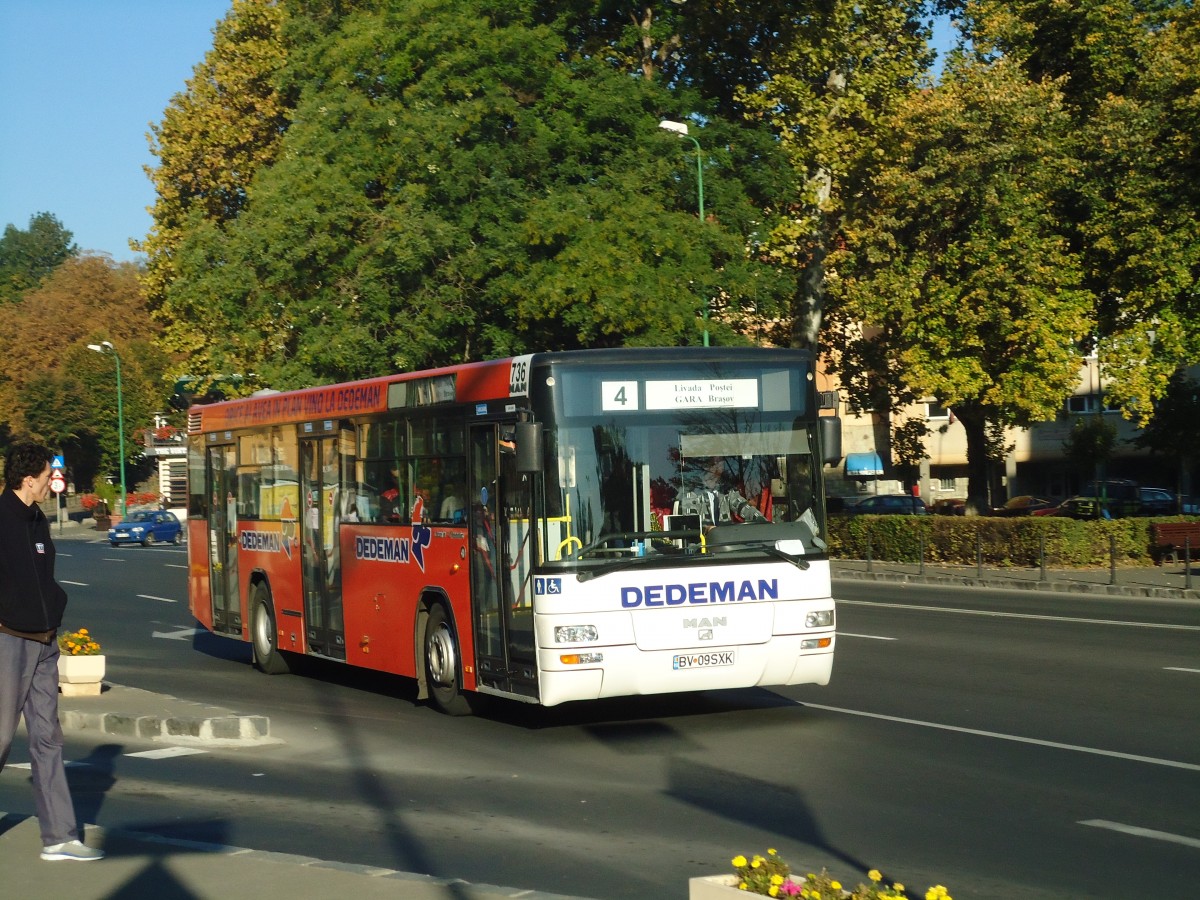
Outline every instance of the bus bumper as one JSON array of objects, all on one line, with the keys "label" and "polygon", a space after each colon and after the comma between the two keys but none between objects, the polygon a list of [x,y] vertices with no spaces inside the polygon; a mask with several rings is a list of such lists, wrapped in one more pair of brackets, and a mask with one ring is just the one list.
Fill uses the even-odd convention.
[{"label": "bus bumper", "polygon": [[[547,707],[570,701],[676,692],[803,684],[828,684],[832,671],[835,637],[832,631],[806,634],[776,636],[764,644],[646,651],[631,645],[599,647],[589,650],[592,655],[602,654],[602,663],[564,663],[561,657],[570,655],[559,649],[541,649],[540,703]],[[807,645],[827,640],[827,646],[813,648]]]}]

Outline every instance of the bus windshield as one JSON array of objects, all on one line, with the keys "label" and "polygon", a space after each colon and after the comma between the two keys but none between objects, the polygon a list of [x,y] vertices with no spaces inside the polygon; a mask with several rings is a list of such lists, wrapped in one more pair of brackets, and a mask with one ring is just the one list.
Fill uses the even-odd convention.
[{"label": "bus windshield", "polygon": [[826,548],[814,429],[794,426],[792,417],[739,414],[667,414],[639,421],[604,419],[585,424],[573,422],[556,433],[558,444],[550,458],[558,461],[546,471],[548,518],[563,525],[549,532],[561,539],[546,548],[546,561],[592,562],[632,557],[653,557],[701,554],[715,549],[755,551],[781,542],[791,556],[823,553]]}]

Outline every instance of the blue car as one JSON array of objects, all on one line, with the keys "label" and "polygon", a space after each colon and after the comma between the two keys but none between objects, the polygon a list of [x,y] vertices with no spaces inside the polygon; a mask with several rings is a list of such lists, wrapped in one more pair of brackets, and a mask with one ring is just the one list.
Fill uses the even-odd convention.
[{"label": "blue car", "polygon": [[108,540],[113,547],[123,543],[139,543],[145,546],[158,542],[180,543],[182,527],[177,517],[169,511],[157,510],[142,510],[132,512],[120,522],[108,530]]}]

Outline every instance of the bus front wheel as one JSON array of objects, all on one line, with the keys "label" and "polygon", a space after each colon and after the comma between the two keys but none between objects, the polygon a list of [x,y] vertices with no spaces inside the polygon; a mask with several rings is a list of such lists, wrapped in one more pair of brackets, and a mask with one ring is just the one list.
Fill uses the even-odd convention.
[{"label": "bus front wheel", "polygon": [[459,646],[452,623],[444,605],[436,602],[431,608],[427,617],[424,642],[424,665],[430,694],[435,703],[444,713],[454,716],[468,715],[473,711],[470,697],[463,692],[462,688]]},{"label": "bus front wheel", "polygon": [[251,632],[254,663],[259,670],[267,674],[281,674],[290,671],[289,663],[278,648],[275,618],[269,593],[264,585],[260,584],[254,588],[252,604]]}]

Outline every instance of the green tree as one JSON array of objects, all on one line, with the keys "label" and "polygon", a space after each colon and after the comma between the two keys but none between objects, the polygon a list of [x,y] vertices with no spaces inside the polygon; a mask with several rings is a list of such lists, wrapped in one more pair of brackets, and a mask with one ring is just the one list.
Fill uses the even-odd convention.
[{"label": "green tree", "polygon": [[1170,460],[1177,466],[1177,489],[1182,493],[1190,493],[1193,489],[1191,477],[1193,468],[1200,456],[1200,384],[1181,370],[1174,375],[1164,396],[1156,403],[1153,415],[1134,441],[1137,446],[1145,448]]},{"label": "green tree", "polygon": [[0,306],[0,330],[23,337],[10,343],[0,361],[0,421],[13,433],[26,435],[66,452],[77,483],[84,487],[99,464],[113,471],[119,458],[114,360],[88,350],[86,344],[109,339],[121,353],[126,447],[129,461],[137,458],[140,432],[152,422],[152,413],[165,408],[165,355],[154,345],[158,332],[148,310],[139,283],[140,268],[132,263],[116,263],[106,256],[83,255],[69,259],[16,302]]},{"label": "green tree", "polygon": [[762,245],[762,252],[777,265],[797,269],[803,276],[778,341],[794,345],[815,345],[820,334],[826,301],[826,258],[838,243],[844,218],[856,215],[861,188],[878,165],[889,161],[887,137],[892,114],[923,84],[932,59],[923,18],[925,4],[909,0],[834,0],[815,4],[785,5],[789,13],[786,28],[776,30],[771,39],[745,48],[749,57],[763,66],[759,80],[739,82],[734,95],[748,121],[763,125],[776,135],[799,179],[797,193],[787,201],[786,215],[777,217]]},{"label": "green tree", "polygon": [[1094,314],[1099,357],[1110,387],[1107,395],[1131,417],[1145,423],[1177,368],[1200,359],[1200,233],[1194,216],[1200,197],[1196,168],[1200,144],[1200,12],[1190,0],[1110,0],[1068,3],[1051,0],[966,0],[954,4],[973,53],[986,58],[1001,56],[1020,64],[1032,81],[1055,77],[1074,122],[1080,168],[1075,175],[1077,199],[1064,213],[1064,225],[1074,230],[1074,243],[1084,255],[1085,275],[1097,299]]},{"label": "green tree", "polygon": [[1070,433],[1062,445],[1063,453],[1076,469],[1085,473],[1099,486],[1104,468],[1112,456],[1117,444],[1117,428],[1101,416],[1080,416],[1075,419]]},{"label": "green tree", "polygon": [[1196,212],[1200,207],[1200,181],[1197,177],[1197,162],[1200,158],[1200,12],[1190,6],[1149,36],[1136,77],[1123,94],[1106,96],[1083,130],[1084,144],[1083,194],[1088,214],[1081,227],[1094,281],[1102,299],[1098,312],[1099,351],[1106,375],[1112,380],[1108,398],[1143,424],[1151,417],[1155,401],[1165,395],[1177,370],[1200,360],[1200,225]]},{"label": "green tree", "polygon": [[27,230],[20,230],[10,223],[6,227],[0,241],[0,304],[13,302],[26,292],[34,288],[59,265],[79,252],[72,240],[72,233],[64,228],[59,220],[49,212],[42,212],[31,216]]},{"label": "green tree", "polygon": [[557,26],[534,19],[536,4],[470,0],[425,0],[333,11],[324,3],[289,5],[291,11],[318,9],[320,21],[284,23],[284,36],[304,35],[304,44],[287,44],[278,83],[294,104],[273,159],[258,166],[235,217],[192,214],[181,231],[160,306],[171,348],[188,354],[188,364],[212,375],[254,371],[273,386],[282,387],[525,351],[583,346],[699,343],[702,310],[712,307],[724,316],[711,324],[717,341],[745,341],[737,332],[784,311],[797,279],[747,250],[776,224],[770,198],[794,194],[793,175],[768,134],[714,117],[698,133],[705,151],[706,222],[697,218],[690,148],[656,127],[659,119],[704,109],[697,98],[654,79],[633,78],[606,59],[573,53]]},{"label": "green tree", "polygon": [[863,210],[845,227],[846,247],[836,258],[838,308],[831,320],[830,345],[839,349],[833,360],[857,407],[878,406],[881,385],[895,409],[928,395],[954,410],[968,442],[969,506],[980,511],[988,506],[989,428],[1027,425],[1052,417],[1078,378],[1078,344],[1088,332],[1094,296],[1084,288],[1081,262],[1061,226],[1058,210],[1076,165],[1069,153],[1070,122],[1055,83],[1030,83],[1016,65],[1003,60],[987,65],[962,60],[937,88],[912,96],[894,120],[883,151],[887,161],[864,191]]},{"label": "green tree", "polygon": [[273,160],[278,142],[287,124],[288,102],[276,88],[276,78],[286,59],[280,33],[284,9],[274,0],[233,0],[229,14],[215,26],[213,46],[187,82],[186,90],[174,96],[160,123],[151,126],[150,147],[160,165],[145,168],[156,190],[152,230],[143,241],[133,243],[133,248],[149,255],[143,284],[152,305],[158,306],[174,276],[174,256],[185,233],[200,221],[220,223],[234,219],[245,205],[248,185],[259,167]]}]

